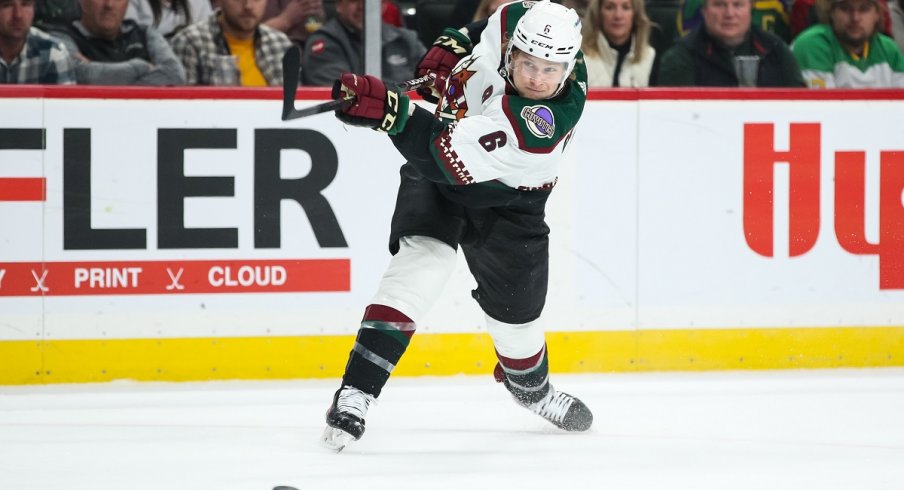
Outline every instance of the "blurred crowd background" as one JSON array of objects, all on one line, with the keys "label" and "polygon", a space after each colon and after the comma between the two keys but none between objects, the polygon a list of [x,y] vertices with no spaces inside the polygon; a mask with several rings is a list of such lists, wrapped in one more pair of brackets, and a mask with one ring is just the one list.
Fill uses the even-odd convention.
[{"label": "blurred crowd background", "polygon": [[[0,83],[43,84],[276,86],[282,85],[282,54],[294,44],[302,48],[301,85],[328,86],[344,72],[363,73],[364,0],[0,0]],[[583,17],[583,46],[590,87],[709,86],[843,88],[904,87],[904,0],[561,0]],[[419,61],[446,27],[459,29],[485,19],[506,2],[497,0],[381,0],[382,78],[393,83],[412,78]]]}]

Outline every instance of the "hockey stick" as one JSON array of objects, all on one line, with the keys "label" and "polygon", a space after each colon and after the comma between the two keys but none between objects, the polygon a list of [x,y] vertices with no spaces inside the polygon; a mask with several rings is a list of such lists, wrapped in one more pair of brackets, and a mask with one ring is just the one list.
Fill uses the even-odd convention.
[{"label": "hockey stick", "polygon": [[[299,81],[300,63],[300,49],[294,45],[285,52],[283,59],[283,100],[282,121],[290,120],[332,111],[340,108],[344,105],[353,103],[355,96],[334,100],[319,104],[303,109],[295,109],[295,98]],[[394,88],[399,91],[406,92],[413,90],[430,83],[435,79],[435,75],[431,73],[421,77],[396,84]]]}]

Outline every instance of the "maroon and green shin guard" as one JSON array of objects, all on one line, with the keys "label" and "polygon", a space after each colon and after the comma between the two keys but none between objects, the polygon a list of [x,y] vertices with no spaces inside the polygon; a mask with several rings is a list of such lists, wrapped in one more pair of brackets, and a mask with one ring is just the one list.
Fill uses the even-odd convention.
[{"label": "maroon and green shin guard", "polygon": [[404,353],[416,328],[415,323],[404,314],[393,308],[382,305],[372,304],[367,307],[343,377],[343,386],[350,385],[376,397],[380,394],[392,371]]}]

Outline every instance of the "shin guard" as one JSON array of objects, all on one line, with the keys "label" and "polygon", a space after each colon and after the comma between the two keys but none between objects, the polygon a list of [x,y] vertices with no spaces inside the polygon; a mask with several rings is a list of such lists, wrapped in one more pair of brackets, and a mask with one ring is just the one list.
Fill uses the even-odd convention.
[{"label": "shin guard", "polygon": [[352,386],[375,397],[379,396],[392,371],[404,353],[415,330],[415,323],[407,316],[395,309],[384,305],[372,304],[367,307],[343,377],[343,386],[347,385]]}]

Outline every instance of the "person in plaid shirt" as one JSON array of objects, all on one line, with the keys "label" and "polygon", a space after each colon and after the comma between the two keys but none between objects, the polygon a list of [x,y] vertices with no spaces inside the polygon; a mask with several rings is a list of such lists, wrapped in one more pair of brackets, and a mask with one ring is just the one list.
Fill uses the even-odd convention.
[{"label": "person in plaid shirt", "polygon": [[171,41],[173,49],[185,68],[187,85],[198,85],[281,86],[283,77],[281,61],[284,53],[292,44],[286,34],[261,24],[267,0],[219,0],[220,8],[206,20],[190,25],[175,35]]},{"label": "person in plaid shirt", "polygon": [[76,80],[73,61],[69,53],[61,43],[39,29],[32,27],[35,11],[34,0],[0,0],[0,83],[12,84],[75,84]]}]

